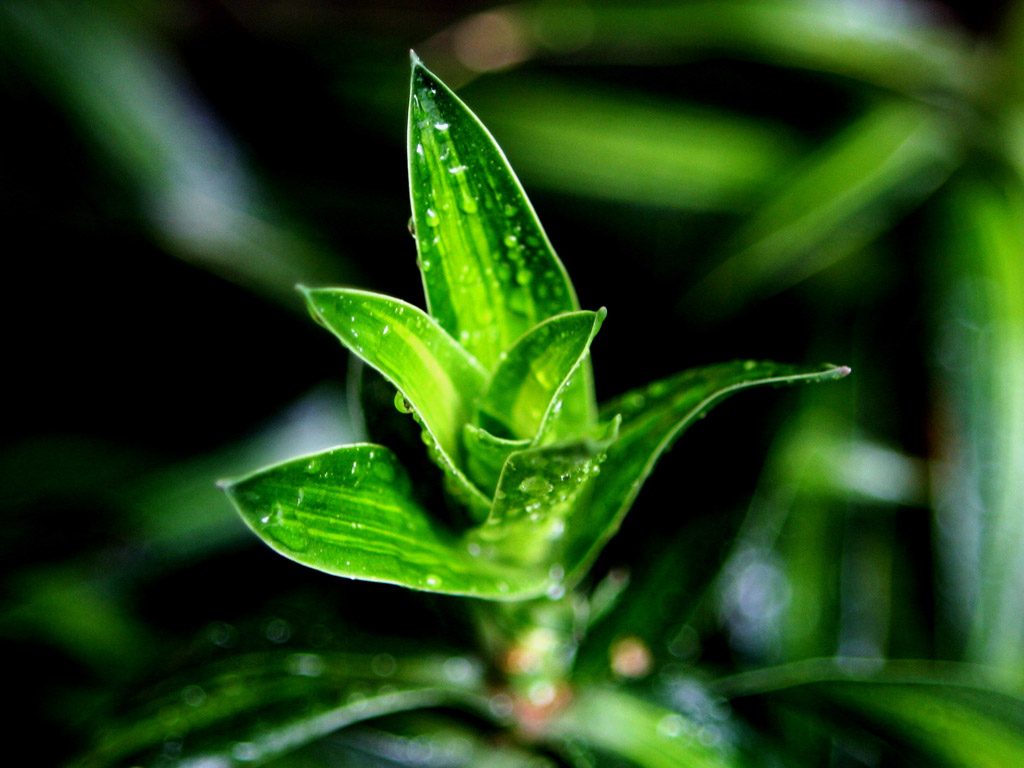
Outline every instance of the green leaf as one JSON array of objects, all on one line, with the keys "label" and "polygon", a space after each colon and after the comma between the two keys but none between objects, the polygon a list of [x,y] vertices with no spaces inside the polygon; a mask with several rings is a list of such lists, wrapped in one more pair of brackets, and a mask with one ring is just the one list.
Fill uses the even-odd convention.
[{"label": "green leaf", "polygon": [[730,255],[684,297],[681,304],[705,315],[726,314],[750,299],[771,295],[812,275],[861,249],[897,221],[900,214],[922,201],[944,181],[960,161],[950,126],[930,107],[911,102],[891,100],[878,104],[817,152],[783,182],[766,203],[736,235]]},{"label": "green leaf", "polygon": [[[481,678],[469,659],[434,657],[389,659],[386,679],[374,672],[378,657],[337,653],[306,653],[289,651],[242,656],[206,667],[164,694],[151,698],[128,717],[97,732],[94,746],[71,765],[75,768],[163,764],[220,766],[257,765],[295,750],[347,725],[390,713],[441,705],[467,707],[475,711],[487,711]],[[168,762],[164,749],[168,741],[182,746],[174,763]]]},{"label": "green leaf", "polygon": [[850,369],[843,367],[812,368],[763,362],[748,361],[721,364],[684,372],[629,393],[602,406],[602,418],[622,415],[622,425],[618,439],[607,449],[607,458],[598,474],[588,482],[589,506],[587,514],[571,516],[567,519],[565,566],[570,581],[583,573],[606,542],[614,535],[658,459],[682,432],[714,406],[732,394],[755,386],[791,384],[835,380],[848,374]]},{"label": "green leaf", "polygon": [[[600,88],[588,88],[579,80],[555,79],[556,71],[545,72],[542,78],[533,78],[521,68],[508,75],[491,75],[473,82],[472,101],[480,117],[495,132],[531,188],[546,187],[574,195],[666,208],[709,210],[746,210],[755,194],[794,165],[797,143],[782,125],[773,125],[761,116],[756,119],[686,104],[670,98],[657,99],[649,92],[633,93],[604,81]],[[621,115],[630,115],[630,120],[617,119]]]},{"label": "green leaf", "polygon": [[486,494],[493,496],[504,464],[512,453],[530,448],[531,440],[527,439],[514,440],[497,437],[486,430],[471,424],[465,424],[463,436],[468,474]]},{"label": "green leaf", "polygon": [[327,573],[369,581],[386,582],[420,590],[504,600],[539,594],[549,585],[545,574],[538,574],[480,555],[441,527],[413,499],[410,479],[391,451],[381,446],[363,444],[342,447],[277,464],[222,485],[247,525],[273,549],[292,560]]},{"label": "green leaf", "polygon": [[485,366],[492,370],[502,352],[538,323],[555,315],[579,309],[574,289],[510,166],[488,131],[462,102],[414,57],[413,61],[408,134],[410,186],[415,234],[429,311],[446,331],[459,341]]},{"label": "green leaf", "polygon": [[943,416],[960,427],[948,450],[951,466],[938,483],[938,509],[958,510],[949,528],[939,528],[939,540],[947,569],[947,599],[969,631],[967,658],[1000,667],[1009,682],[1024,679],[1024,612],[1020,598],[1024,591],[1024,490],[1020,481],[1024,470],[1024,305],[1024,236],[1019,225],[1024,214],[1024,185],[1017,175],[988,172],[982,177],[961,178],[946,203],[947,237],[941,239],[945,256],[942,292],[936,316],[942,332],[941,347],[953,362],[944,366]]},{"label": "green leaf", "polygon": [[606,309],[596,313],[587,311],[563,314],[541,322],[525,334],[502,356],[478,404],[477,423],[487,427],[493,419],[510,431],[508,437],[539,440],[546,433],[554,431],[558,434],[577,434],[589,427],[591,414],[583,392],[576,388],[567,388],[567,383],[586,358],[592,341],[606,316]]},{"label": "green leaf", "polygon": [[484,516],[491,503],[463,474],[461,434],[463,424],[470,420],[472,402],[484,388],[487,375],[478,362],[447,334],[434,319],[413,305],[384,295],[349,289],[302,289],[313,317],[332,332],[350,350],[376,369],[397,388],[424,429],[426,441],[435,448],[432,457],[452,479],[452,490],[477,516]]},{"label": "green leaf", "polygon": [[752,695],[815,714],[825,713],[820,725],[833,730],[853,722],[881,737],[899,752],[911,752],[916,764],[948,766],[952,768],[998,768],[1024,764],[1024,700],[1015,692],[994,688],[989,682],[1000,670],[956,663],[848,658],[818,658],[734,675],[715,682],[713,691],[730,699]]},{"label": "green leaf", "polygon": [[836,683],[820,686],[823,697],[867,721],[869,726],[943,764],[960,768],[1001,768],[1014,765],[1024,765],[1024,703],[1020,699],[991,691],[966,689],[955,686],[913,683]]},{"label": "green leaf", "polygon": [[[547,562],[549,553],[561,548],[561,539],[567,526],[566,519],[578,509],[577,503],[592,477],[598,473],[607,449],[617,439],[620,419],[616,417],[589,435],[571,442],[529,449],[512,453],[504,465],[490,514],[485,523],[470,534],[472,538],[498,550],[505,559],[530,564]],[[557,591],[565,574],[564,566],[552,561],[548,570],[553,582],[551,587]]]},{"label": "green leaf", "polygon": [[575,50],[583,43],[588,61],[617,63],[688,62],[706,55],[726,55],[836,74],[923,98],[936,93],[970,96],[984,76],[985,66],[975,58],[970,38],[934,15],[896,12],[891,6],[862,3],[844,7],[840,14],[832,4],[794,0],[761,0],[739,3],[729,0],[705,0],[681,3],[643,2],[616,2],[588,4],[531,2],[515,5],[516,30],[525,37],[525,44],[552,51]]},{"label": "green leaf", "polygon": [[608,687],[582,687],[568,708],[549,725],[545,736],[556,741],[563,749],[572,744],[587,745],[643,768],[725,768],[742,765],[740,761],[726,749],[706,745],[697,736],[700,726],[687,717],[626,692]]}]

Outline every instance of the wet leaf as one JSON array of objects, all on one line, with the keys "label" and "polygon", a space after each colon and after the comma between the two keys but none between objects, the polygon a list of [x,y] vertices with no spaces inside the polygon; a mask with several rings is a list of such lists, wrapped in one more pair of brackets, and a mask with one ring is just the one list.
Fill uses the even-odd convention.
[{"label": "wet leaf", "polygon": [[488,428],[494,422],[510,432],[503,437],[538,440],[545,434],[572,434],[581,432],[590,426],[590,410],[579,389],[567,387],[569,380],[585,361],[592,341],[607,312],[603,309],[596,313],[587,311],[563,314],[541,322],[525,334],[502,356],[478,404],[477,423]]},{"label": "wet leaf", "polygon": [[[470,534],[474,539],[495,547],[509,560],[530,564],[546,561],[548,553],[562,549],[561,539],[567,527],[566,519],[578,511],[582,514],[585,508],[580,500],[594,476],[598,473],[607,449],[617,438],[620,421],[617,417],[591,434],[566,443],[534,448],[511,453],[504,465],[490,514],[484,524]],[[563,572],[555,581],[559,583],[565,574],[562,565],[556,565]]]},{"label": "wet leaf", "polygon": [[529,448],[532,442],[528,439],[506,439],[497,437],[486,430],[471,424],[465,424],[463,436],[468,471],[470,476],[488,496],[493,496],[503,467],[509,456],[514,452]]},{"label": "wet leaf", "polygon": [[380,656],[289,651],[242,656],[208,666],[173,687],[169,685],[134,712],[98,733],[91,749],[70,765],[74,768],[101,768],[130,765],[216,766],[220,768],[261,764],[297,749],[350,724],[391,713],[441,705],[484,709],[480,676],[469,658],[396,658],[386,654],[387,678],[373,671],[380,670]]},{"label": "wet leaf", "polygon": [[453,490],[476,514],[483,516],[491,503],[463,474],[461,430],[470,417],[473,400],[484,387],[486,375],[480,364],[445,332],[434,319],[416,307],[401,300],[378,294],[348,289],[303,289],[310,311],[315,319],[331,331],[350,350],[376,369],[397,388],[424,429],[425,441],[437,451],[431,456],[453,480]]},{"label": "wet leaf", "polygon": [[366,444],[346,446],[277,464],[222,485],[248,526],[271,548],[296,562],[333,575],[394,584],[420,590],[504,600],[539,594],[547,587],[547,577],[483,556],[437,524],[413,498],[410,479],[391,451],[384,447]]},{"label": "wet leaf", "polygon": [[752,387],[836,380],[848,374],[849,368],[832,366],[815,368],[748,361],[722,364],[687,371],[626,394],[602,406],[603,418],[621,414],[622,424],[618,439],[607,448],[607,458],[598,474],[588,482],[589,506],[587,514],[568,517],[566,535],[567,549],[565,559],[568,574],[581,575],[607,541],[617,530],[659,457],[687,427],[728,396]]},{"label": "wet leaf", "polygon": [[409,116],[409,172],[415,234],[429,311],[446,331],[466,347],[485,367],[494,368],[500,355],[528,330],[549,317],[579,309],[574,289],[509,164],[491,136],[473,113],[438,79],[414,57]]}]

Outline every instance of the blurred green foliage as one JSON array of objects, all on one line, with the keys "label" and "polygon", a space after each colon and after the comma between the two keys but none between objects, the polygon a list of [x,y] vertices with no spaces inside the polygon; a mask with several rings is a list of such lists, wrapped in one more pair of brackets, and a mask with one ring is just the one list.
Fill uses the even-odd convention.
[{"label": "blurred green foliage", "polygon": [[[221,728],[235,736],[215,765],[252,764],[259,753],[277,765],[745,764],[859,766],[1016,764],[1024,689],[1024,358],[1024,101],[1018,74],[1024,55],[1024,14],[1017,5],[777,0],[624,3],[548,0],[489,8],[434,4],[5,1],[0,2],[0,98],[6,118],[0,169],[8,274],[4,304],[10,397],[0,455],[3,573],[0,636],[14,679],[10,732],[28,742],[41,765],[160,742],[153,765],[169,765]],[[335,344],[303,319],[294,283],[356,285],[395,295],[418,296],[404,163],[407,50],[412,47],[477,109],[519,172],[586,305],[614,308],[593,355],[601,400],[684,368],[726,358],[831,359],[854,367],[848,385],[750,398],[721,408],[667,455],[592,573],[607,610],[595,610],[575,663],[595,692],[569,707],[539,751],[523,733],[496,740],[520,714],[491,690],[462,601],[331,579],[290,565],[248,538],[212,481],[252,466],[365,436],[414,453],[420,437],[403,432],[381,382],[346,370]],[[265,683],[281,695],[247,711],[241,704]],[[681,742],[716,747],[702,764]],[[425,489],[437,480],[427,466],[412,473]]]}]

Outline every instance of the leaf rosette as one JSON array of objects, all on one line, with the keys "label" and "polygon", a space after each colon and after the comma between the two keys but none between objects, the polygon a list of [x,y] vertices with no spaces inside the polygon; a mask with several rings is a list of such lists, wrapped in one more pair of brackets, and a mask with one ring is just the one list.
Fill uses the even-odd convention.
[{"label": "leaf rosette", "polygon": [[582,310],[571,282],[511,167],[491,135],[466,105],[414,56],[408,126],[408,158],[414,230],[427,310],[388,296],[347,288],[300,288],[312,317],[397,388],[397,403],[419,423],[430,457],[444,475],[446,489],[467,512],[468,528],[454,531],[417,501],[408,475],[392,451],[382,445],[349,445],[287,461],[223,484],[244,522],[268,545],[293,560],[331,574],[430,591],[498,600],[524,600],[547,595],[556,599],[583,576],[605,542],[616,532],[658,458],[694,420],[729,395],[751,387],[837,379],[849,372],[844,366],[802,367],[750,361],[722,364],[681,373],[596,406],[590,350],[607,312]]}]

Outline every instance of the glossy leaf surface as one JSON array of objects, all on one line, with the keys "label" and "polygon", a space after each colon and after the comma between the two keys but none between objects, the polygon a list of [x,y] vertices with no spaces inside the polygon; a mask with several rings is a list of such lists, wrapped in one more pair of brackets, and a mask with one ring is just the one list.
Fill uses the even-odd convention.
[{"label": "glossy leaf surface", "polygon": [[493,368],[502,352],[538,323],[554,315],[579,309],[573,288],[514,173],[492,137],[471,111],[419,61],[414,59],[409,114],[409,163],[411,198],[420,265],[430,314],[486,367]]},{"label": "glossy leaf surface", "polygon": [[506,461],[512,453],[530,448],[531,441],[527,439],[508,439],[497,437],[486,430],[472,424],[465,424],[463,437],[468,471],[470,476],[486,494],[493,496],[503,467]]},{"label": "glossy leaf surface", "polygon": [[586,516],[576,516],[568,518],[566,563],[567,571],[579,575],[587,567],[606,542],[617,530],[659,457],[685,429],[723,399],[742,390],[758,386],[791,384],[835,380],[848,374],[850,369],[842,367],[812,368],[763,362],[748,361],[722,364],[686,371],[615,399],[602,407],[603,417],[621,415],[622,423],[618,440],[607,449],[607,458],[598,474],[590,480],[590,508]]},{"label": "glossy leaf surface", "polygon": [[582,689],[569,708],[557,718],[551,727],[552,735],[563,739],[577,740],[599,751],[643,768],[727,768],[746,764],[725,749],[705,744],[698,736],[700,729],[696,723],[680,714],[622,690],[600,687]]},{"label": "glossy leaf surface", "polygon": [[[617,417],[588,436],[567,443],[528,449],[511,454],[504,465],[490,514],[485,523],[471,535],[490,546],[496,546],[506,559],[534,564],[543,561],[550,551],[561,548],[561,539],[567,528],[567,519],[575,513],[587,515],[586,498],[591,480],[599,471],[607,449],[617,438],[620,421]],[[555,582],[564,578],[564,566],[554,563],[555,574],[562,572]]]},{"label": "glossy leaf surface", "polygon": [[540,438],[542,426],[547,430],[553,429],[557,420],[563,427],[563,431],[578,433],[589,427],[591,406],[583,398],[585,393],[577,388],[570,388],[564,397],[557,397],[567,382],[585,360],[591,343],[606,315],[606,310],[595,312],[580,312],[563,314],[542,322],[525,334],[502,356],[479,402],[478,423],[486,426],[493,419],[510,431],[507,437],[525,439]]},{"label": "glossy leaf surface", "polygon": [[412,497],[411,481],[391,451],[378,445],[351,445],[277,464],[223,485],[247,525],[274,550],[298,563],[335,575],[394,584],[428,591],[501,599],[543,592],[547,585],[546,577],[475,555],[454,536],[437,525]]},{"label": "glossy leaf surface", "polygon": [[472,401],[484,387],[486,374],[477,362],[428,315],[411,304],[383,295],[347,289],[303,289],[309,308],[315,319],[331,331],[350,350],[376,369],[397,388],[437,449],[436,461],[455,481],[457,491],[471,507],[485,509],[490,503],[465,476],[461,468],[461,428],[470,419]]},{"label": "glossy leaf surface", "polygon": [[[376,657],[353,654],[290,652],[244,655],[200,670],[187,683],[147,702],[127,722],[99,733],[91,750],[71,765],[75,768],[99,768],[128,765],[216,766],[220,768],[259,764],[291,752],[352,723],[400,711],[442,705],[457,705],[477,709],[484,707],[480,676],[470,660],[462,658],[395,658],[387,654],[387,679],[373,672],[380,667]],[[179,751],[172,757],[165,752],[166,743],[178,744]]]}]

